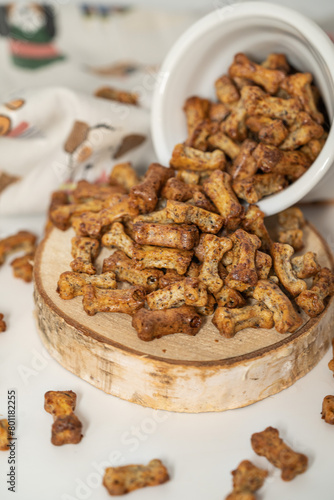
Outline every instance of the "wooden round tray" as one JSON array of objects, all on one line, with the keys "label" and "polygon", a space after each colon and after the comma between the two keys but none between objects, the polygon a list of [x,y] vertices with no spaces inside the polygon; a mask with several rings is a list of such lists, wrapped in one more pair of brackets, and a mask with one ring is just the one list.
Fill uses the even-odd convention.
[{"label": "wooden round tray", "polygon": [[[211,318],[207,318],[205,325],[195,338],[179,333],[149,342],[140,341],[131,325],[131,317],[121,314],[99,313],[90,318],[82,309],[82,296],[66,301],[59,298],[56,289],[59,274],[70,269],[72,228],[64,233],[54,228],[39,246],[35,264],[35,293],[36,315],[39,332],[45,347],[58,362],[72,372],[103,391],[129,401],[154,408],[182,412],[221,411],[245,406],[270,396],[288,387],[314,367],[327,351],[333,334],[332,326],[334,319],[334,297],[330,300],[324,312],[316,318],[308,320],[306,316],[304,325],[294,334],[278,334],[276,330],[247,329],[240,332],[232,339],[222,338],[211,322]],[[333,267],[333,258],[326,244],[309,223],[304,232],[305,252],[311,250],[317,253],[320,265]],[[104,248],[96,264],[99,270],[103,259],[111,252]]]}]

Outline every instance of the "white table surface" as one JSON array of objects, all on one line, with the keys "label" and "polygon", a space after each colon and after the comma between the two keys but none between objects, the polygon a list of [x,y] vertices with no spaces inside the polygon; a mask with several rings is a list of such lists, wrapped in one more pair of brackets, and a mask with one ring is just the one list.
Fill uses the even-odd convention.
[{"label": "white table surface", "polygon": [[[218,413],[194,414],[182,414],[158,411],[136,405],[105,394],[67,371],[46,353],[38,336],[33,315],[33,286],[12,277],[11,267],[7,263],[0,268],[0,311],[5,314],[8,328],[0,337],[0,410],[6,417],[7,407],[7,390],[15,388],[17,396],[17,493],[8,492],[5,477],[8,471],[7,452],[0,452],[0,500],[14,499],[21,500],[107,500],[110,496],[101,484],[104,468],[113,465],[148,462],[152,458],[161,458],[170,472],[171,480],[164,485],[139,490],[126,497],[136,500],[204,500],[222,500],[231,489],[231,471],[245,458],[269,470],[269,476],[256,498],[260,500],[333,500],[333,454],[334,428],[323,421],[320,415],[323,397],[334,392],[334,379],[327,365],[332,356],[330,351],[313,370],[291,387],[274,396],[245,408]],[[253,452],[250,443],[251,434],[271,426],[277,427],[288,444],[309,457],[308,471],[289,482],[282,482],[279,471]],[[50,442],[52,419],[43,409],[44,393],[49,390],[70,390],[76,391],[78,397],[76,413],[83,423],[83,438],[80,444],[55,447]],[[330,246],[334,249],[334,206],[324,206],[304,209],[306,216],[326,238]],[[0,238],[21,229],[32,230],[41,236],[44,220],[42,216],[3,219],[0,223]]]}]

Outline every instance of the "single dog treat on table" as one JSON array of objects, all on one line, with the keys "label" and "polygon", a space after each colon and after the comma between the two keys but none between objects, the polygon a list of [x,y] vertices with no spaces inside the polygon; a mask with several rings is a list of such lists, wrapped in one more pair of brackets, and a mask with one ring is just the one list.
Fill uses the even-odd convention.
[{"label": "single dog treat on table", "polygon": [[334,338],[332,341],[333,357],[333,358],[328,364],[328,366],[331,371],[333,371],[333,377],[334,375]]},{"label": "single dog treat on table", "polygon": [[251,462],[247,460],[243,460],[238,466],[237,469],[232,471],[233,481],[233,492],[226,497],[225,500],[255,500],[256,497],[252,494],[261,488],[268,474],[266,470],[258,468]]},{"label": "single dog treat on table", "polygon": [[279,436],[278,430],[272,427],[268,427],[262,432],[253,434],[251,438],[251,444],[253,449],[258,455],[266,457],[268,461],[278,468],[282,470],[281,477],[284,481],[289,481],[293,479],[298,475],[306,471],[308,464],[308,459],[306,455],[294,452],[291,448],[289,448]]},{"label": "single dog treat on table", "polygon": [[44,409],[53,416],[54,420],[52,427],[52,433],[51,442],[56,446],[60,446],[66,444],[76,444],[80,442],[82,438],[82,424],[74,412],[76,405],[76,394],[72,391],[49,391],[45,393],[45,398]]},{"label": "single dog treat on table", "polygon": [[7,326],[6,325],[5,321],[3,320],[4,316],[4,315],[0,313],[0,333],[6,331]]},{"label": "single dog treat on table", "polygon": [[334,425],[334,396],[330,395],[329,395],[324,398],[322,406],[322,417],[325,421],[325,422],[329,424]]},{"label": "single dog treat on table", "polygon": [[[147,291],[149,293],[156,290],[160,286],[160,281],[164,276],[163,271],[154,268],[138,270],[135,265],[134,261],[127,256],[124,252],[118,250],[104,260],[103,265],[102,272],[108,274],[112,271],[117,281],[121,282],[125,281],[133,285],[143,286]],[[182,280],[184,278],[177,274]]]},{"label": "single dog treat on table", "polygon": [[90,274],[96,274],[96,269],[93,264],[94,261],[98,255],[100,249],[100,245],[98,240],[85,237],[73,237],[72,240],[72,255],[74,259],[70,264],[72,270],[76,272],[80,272]]},{"label": "single dog treat on table", "polygon": [[0,240],[0,266],[4,263],[7,257],[13,253],[23,251],[26,253],[29,253],[34,251],[37,238],[34,234],[28,231],[20,231],[15,234],[4,239]]},{"label": "single dog treat on table", "polygon": [[169,477],[167,469],[160,460],[154,459],[149,462],[147,466],[141,465],[130,465],[119,467],[110,467],[106,469],[103,479],[103,484],[110,495],[115,496],[122,495],[143,487],[160,485],[168,481]]},{"label": "single dog treat on table", "polygon": [[139,338],[144,341],[150,341],[170,334],[179,333],[190,335],[196,335],[200,329],[202,324],[202,320],[195,307],[183,305],[183,306],[169,309],[149,311],[149,310],[142,308],[133,315],[132,322],[132,326],[137,332]]},{"label": "single dog treat on table", "polygon": [[32,281],[33,275],[33,268],[34,256],[35,252],[33,251],[21,257],[18,257],[11,262],[11,265],[13,269],[13,273],[14,277],[19,278],[28,283]]},{"label": "single dog treat on table", "polygon": [[97,97],[115,101],[130,105],[138,105],[138,96],[137,94],[118,89],[112,87],[106,86],[107,87],[102,87],[95,92],[95,96]]}]

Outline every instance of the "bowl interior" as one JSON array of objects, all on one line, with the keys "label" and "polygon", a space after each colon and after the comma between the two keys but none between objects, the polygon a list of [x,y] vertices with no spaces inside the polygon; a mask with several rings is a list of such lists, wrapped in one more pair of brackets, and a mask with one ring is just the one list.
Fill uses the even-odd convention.
[{"label": "bowl interior", "polygon": [[[198,30],[191,28],[173,48],[167,57],[162,68],[163,81],[156,91],[154,99],[152,117],[152,132],[154,144],[160,163],[168,165],[173,147],[186,139],[186,121],[182,108],[187,97],[195,95],[215,100],[214,82],[221,74],[226,73],[236,53],[243,52],[257,62],[263,61],[270,52],[280,52],[286,54],[290,63],[298,70],[311,72],[323,98],[331,122],[334,114],[334,91],[333,76],[315,45],[307,40],[303,33],[289,22],[254,13],[255,14],[228,20],[217,19]],[[283,194],[279,193],[261,201],[262,205],[267,205],[265,212],[269,215],[287,207],[280,208],[271,203],[271,209],[267,201]],[[296,185],[297,180],[293,185],[286,189],[285,192]],[[322,157],[322,162],[327,161]],[[287,200],[286,207],[290,204]]]}]

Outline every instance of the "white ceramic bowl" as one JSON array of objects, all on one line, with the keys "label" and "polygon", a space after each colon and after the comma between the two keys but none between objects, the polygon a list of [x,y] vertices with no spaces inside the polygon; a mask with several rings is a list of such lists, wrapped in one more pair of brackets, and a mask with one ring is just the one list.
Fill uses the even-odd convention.
[{"label": "white ceramic bowl", "polygon": [[[186,139],[186,120],[182,110],[185,99],[190,96],[197,95],[215,100],[214,82],[221,74],[226,73],[236,53],[243,52],[255,60],[263,60],[271,52],[278,52],[286,54],[291,64],[299,70],[311,72],[323,98],[332,125],[334,115],[334,45],[326,34],[312,21],[291,9],[277,5],[259,2],[248,2],[228,6],[214,11],[197,22],[184,33],[173,46],[162,65],[160,81],[155,90],[152,107],[151,126],[153,141],[157,156],[162,164],[168,165],[174,145]],[[323,198],[331,194],[334,198],[334,127],[331,126],[329,136],[319,156],[304,175],[283,191],[261,200],[258,204],[267,215],[274,214],[296,203],[307,195],[307,199]]]}]

